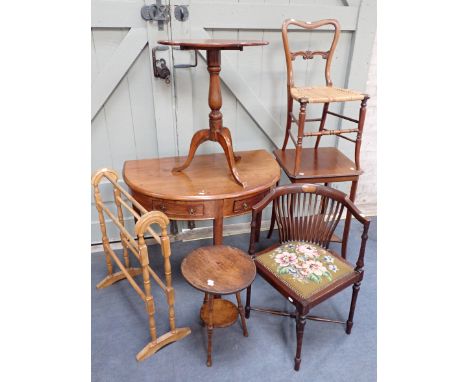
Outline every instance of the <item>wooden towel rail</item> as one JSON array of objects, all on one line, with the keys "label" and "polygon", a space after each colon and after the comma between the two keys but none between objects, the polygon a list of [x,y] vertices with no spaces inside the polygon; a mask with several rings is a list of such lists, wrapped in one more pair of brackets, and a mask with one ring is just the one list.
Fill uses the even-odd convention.
[{"label": "wooden towel rail", "polygon": [[[170,257],[170,242],[166,232],[170,221],[165,214],[159,211],[148,211],[143,207],[124,189],[118,183],[118,175],[116,171],[105,168],[96,172],[92,177],[92,183],[94,190],[95,203],[98,213],[108,275],[97,284],[97,288],[105,288],[121,280],[126,279],[145,303],[149,321],[150,342],[135,356],[138,361],[144,360],[166,345],[179,340],[191,333],[190,327],[176,328],[174,307],[175,297],[172,285]],[[154,299],[151,292],[150,275],[161,289],[165,292],[168,306],[170,331],[158,337],[156,328]],[[164,265],[165,283],[149,265],[148,249],[144,237],[148,232],[161,247],[162,255],[164,259]],[[105,216],[106,214],[119,230],[123,251],[123,263],[111,247],[107,236]],[[102,202],[99,186],[104,177],[113,185],[114,202],[117,208],[117,217]],[[135,235],[131,234],[125,227],[122,207],[129,211],[135,219]],[[130,267],[129,250],[138,260],[140,267]],[[137,284],[134,277],[141,274],[143,278],[143,289]],[[155,223],[162,230],[159,236],[151,227]],[[121,271],[114,271],[112,259]],[[123,195],[127,201],[122,198]]]}]

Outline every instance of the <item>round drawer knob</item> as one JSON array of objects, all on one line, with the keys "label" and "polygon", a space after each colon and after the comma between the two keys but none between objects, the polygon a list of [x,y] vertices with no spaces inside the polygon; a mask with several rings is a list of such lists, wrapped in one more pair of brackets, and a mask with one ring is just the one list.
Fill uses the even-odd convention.
[{"label": "round drawer knob", "polygon": [[245,211],[246,210],[248,209],[248,205],[245,201],[242,205],[242,207]]},{"label": "round drawer knob", "polygon": [[193,208],[189,208],[188,212],[189,212],[190,215],[194,215],[195,213],[195,209]]},{"label": "round drawer knob", "polygon": [[162,211],[166,211],[167,209],[166,205],[162,204],[160,206],[160,210]]}]

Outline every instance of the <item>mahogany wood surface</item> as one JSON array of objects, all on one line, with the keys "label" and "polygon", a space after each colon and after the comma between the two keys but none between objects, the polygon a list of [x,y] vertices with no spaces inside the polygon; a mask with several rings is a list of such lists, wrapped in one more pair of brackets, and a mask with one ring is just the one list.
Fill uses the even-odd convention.
[{"label": "mahogany wood surface", "polygon": [[[318,183],[326,181],[328,182],[339,181],[334,178],[356,178],[363,172],[357,169],[355,163],[337,149],[333,147],[322,147],[320,148],[303,148],[301,154],[300,166],[295,175],[295,169],[296,149],[284,149],[286,150],[277,149],[273,152],[279,163],[288,177],[294,178],[294,180],[303,179],[307,179],[311,182]],[[330,180],[331,177],[335,180]]]},{"label": "mahogany wood surface", "polygon": [[[344,289],[353,285],[353,291],[350,309],[345,331],[350,335],[353,324],[354,311],[359,290],[364,274],[364,259],[367,237],[370,221],[364,217],[346,194],[342,192],[329,187],[311,184],[290,184],[275,188],[267,197],[253,207],[252,211],[251,230],[249,253],[255,258],[264,253],[271,251],[282,243],[293,241],[302,241],[316,244],[331,252],[352,266],[346,259],[346,250],[342,247],[341,256],[328,248],[335,229],[346,208],[347,217],[352,215],[363,226],[363,230],[358,258],[353,272],[319,290],[307,298],[302,297],[291,288],[279,280],[273,272],[256,260],[257,273],[294,305],[296,309],[296,315],[283,313],[296,318],[296,331],[297,339],[294,369],[299,370],[301,362],[301,356],[303,333],[307,315],[310,309]],[[255,251],[257,217],[271,202],[275,208],[275,218],[279,231],[279,242],[260,252]],[[251,287],[247,288],[246,316],[248,319],[251,309]],[[259,311],[269,312],[269,309],[259,309]]]},{"label": "mahogany wood surface", "polygon": [[274,186],[280,175],[280,168],[272,155],[265,150],[254,150],[250,151],[239,152],[242,156],[242,160],[238,166],[239,171],[247,184],[245,188],[235,183],[230,174],[228,166],[224,159],[224,154],[219,153],[215,154],[198,155],[194,159],[192,165],[185,172],[172,172],[172,168],[184,162],[186,157],[171,157],[125,161],[123,169],[123,176],[126,183],[131,189],[149,197],[176,200],[197,200],[201,201],[240,197],[255,193],[261,190]]},{"label": "mahogany wood surface", "polygon": [[277,162],[271,154],[264,150],[240,152],[243,158],[239,163],[238,169],[244,180],[246,187],[241,186],[235,182],[231,175],[223,154],[212,154],[195,156],[191,166],[182,172],[173,172],[172,168],[183,162],[186,157],[174,157],[125,161],[123,171],[123,177],[130,190],[133,197],[148,210],[158,210],[164,212],[171,220],[208,220],[213,219],[214,237],[214,244],[222,244],[223,218],[245,214],[273,188],[280,177],[280,169]]},{"label": "mahogany wood surface", "polygon": [[[340,23],[334,19],[327,19],[310,22],[288,19],[283,22],[282,29],[282,38],[286,61],[287,79],[287,117],[284,141],[281,150],[275,150],[275,155],[281,166],[292,183],[326,183],[352,181],[350,199],[354,201],[360,173],[360,155],[361,141],[369,96],[365,94],[347,89],[334,88],[331,76],[331,64],[341,31]],[[325,26],[333,26],[334,34],[329,51],[313,51],[307,50],[291,51],[289,42],[288,29],[292,25],[310,31]],[[320,56],[326,60],[325,69],[325,76],[326,86],[319,90],[316,86],[305,88],[297,87],[294,83],[294,72],[293,63],[299,55],[305,60]],[[330,147],[327,151],[319,147],[322,135],[333,135],[355,143],[354,158],[354,163],[349,160],[338,150]],[[330,102],[345,102],[361,100],[359,119],[352,118],[328,110]],[[356,123],[358,128],[337,130],[330,130],[325,127],[328,115]],[[309,102],[324,104],[320,118],[307,118],[307,106]],[[345,258],[351,217],[348,212],[343,233],[342,252]],[[305,132],[305,124],[312,121],[321,122],[317,132]],[[302,147],[304,138],[315,137],[315,144],[313,149],[306,149]],[[293,100],[299,102],[299,112],[298,119],[293,113]],[[292,151],[286,149],[290,137],[295,147]],[[297,135],[293,136],[292,127],[293,122],[297,127]],[[350,138],[347,134],[356,134],[355,139]]]},{"label": "mahogany wood surface", "polygon": [[181,268],[182,275],[190,285],[203,292],[222,295],[228,294],[232,294],[244,289],[252,283],[255,277],[256,271],[255,265],[252,259],[244,252],[239,249],[233,247],[222,245],[215,245],[217,246],[201,247],[193,251],[182,261]]},{"label": "mahogany wood surface", "polygon": [[159,40],[158,43],[163,45],[178,46],[182,49],[194,49],[205,50],[209,49],[230,50],[242,50],[243,47],[250,46],[257,46],[268,45],[269,43],[265,41],[259,40],[239,40],[217,39],[183,39],[179,40]]},{"label": "mahogany wood surface", "polygon": [[211,110],[209,114],[209,129],[203,129],[198,131],[193,135],[190,146],[188,155],[184,163],[173,168],[173,171],[180,172],[188,168],[193,160],[197,149],[203,142],[210,141],[218,142],[223,149],[231,173],[235,181],[243,187],[247,187],[245,180],[241,179],[237,167],[237,163],[241,160],[240,156],[234,153],[231,133],[228,128],[223,126],[223,116],[220,110],[222,106],[221,84],[219,74],[221,70],[221,50],[243,50],[243,46],[257,46],[269,44],[267,42],[256,40],[247,41],[212,39],[204,40],[181,40],[177,41],[165,40],[158,41],[158,43],[175,46],[180,46],[181,49],[207,49],[207,67],[210,77],[210,82],[208,98],[208,103]]},{"label": "mahogany wood surface", "polygon": [[[244,337],[248,336],[245,318],[245,312],[241,300],[240,291],[251,285],[256,275],[256,267],[252,258],[241,250],[233,247],[221,245],[206,247],[201,247],[193,251],[182,261],[181,268],[182,275],[191,286],[205,293],[205,300],[200,312],[200,316],[207,329],[208,342],[207,353],[207,366],[212,366],[212,340],[213,328],[230,326],[237,321],[238,314],[240,316]],[[238,306],[226,300],[214,299],[215,295],[235,294]]]},{"label": "mahogany wood surface", "polygon": [[[233,303],[228,300],[222,299],[214,299],[213,301],[212,324],[214,328],[222,328],[227,327],[233,324],[237,321],[238,315],[238,309]],[[205,303],[200,310],[200,317],[204,324],[209,324],[209,307],[208,303]]]}]

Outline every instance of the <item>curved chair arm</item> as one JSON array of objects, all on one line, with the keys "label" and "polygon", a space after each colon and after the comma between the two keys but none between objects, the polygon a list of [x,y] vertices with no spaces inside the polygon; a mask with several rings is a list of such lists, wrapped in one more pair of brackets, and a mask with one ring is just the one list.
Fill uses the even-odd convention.
[{"label": "curved chair arm", "polygon": [[326,186],[311,184],[288,184],[274,189],[268,194],[262,200],[252,207],[251,235],[250,238],[249,254],[254,257],[255,247],[255,236],[257,221],[257,216],[273,201],[279,197],[286,194],[312,193],[333,199],[343,204],[348,209],[352,216],[364,226],[363,233],[361,237],[361,246],[357,263],[356,264],[356,271],[362,271],[364,264],[364,256],[370,220],[366,218],[349,198],[346,194],[340,191]]}]

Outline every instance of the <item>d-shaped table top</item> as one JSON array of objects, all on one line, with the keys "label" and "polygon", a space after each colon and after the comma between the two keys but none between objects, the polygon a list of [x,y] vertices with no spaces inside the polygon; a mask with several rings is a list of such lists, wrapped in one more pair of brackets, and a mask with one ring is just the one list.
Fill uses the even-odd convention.
[{"label": "d-shaped table top", "polygon": [[238,169],[246,184],[245,188],[237,184],[232,177],[227,163],[224,154],[196,155],[191,166],[182,172],[172,172],[173,167],[182,164],[186,157],[174,157],[125,161],[123,172],[124,180],[131,189],[138,192],[151,197],[176,200],[208,200],[230,198],[256,193],[262,190],[267,190],[276,184],[280,176],[280,169],[273,155],[264,150],[238,152],[243,158],[238,163]]}]

